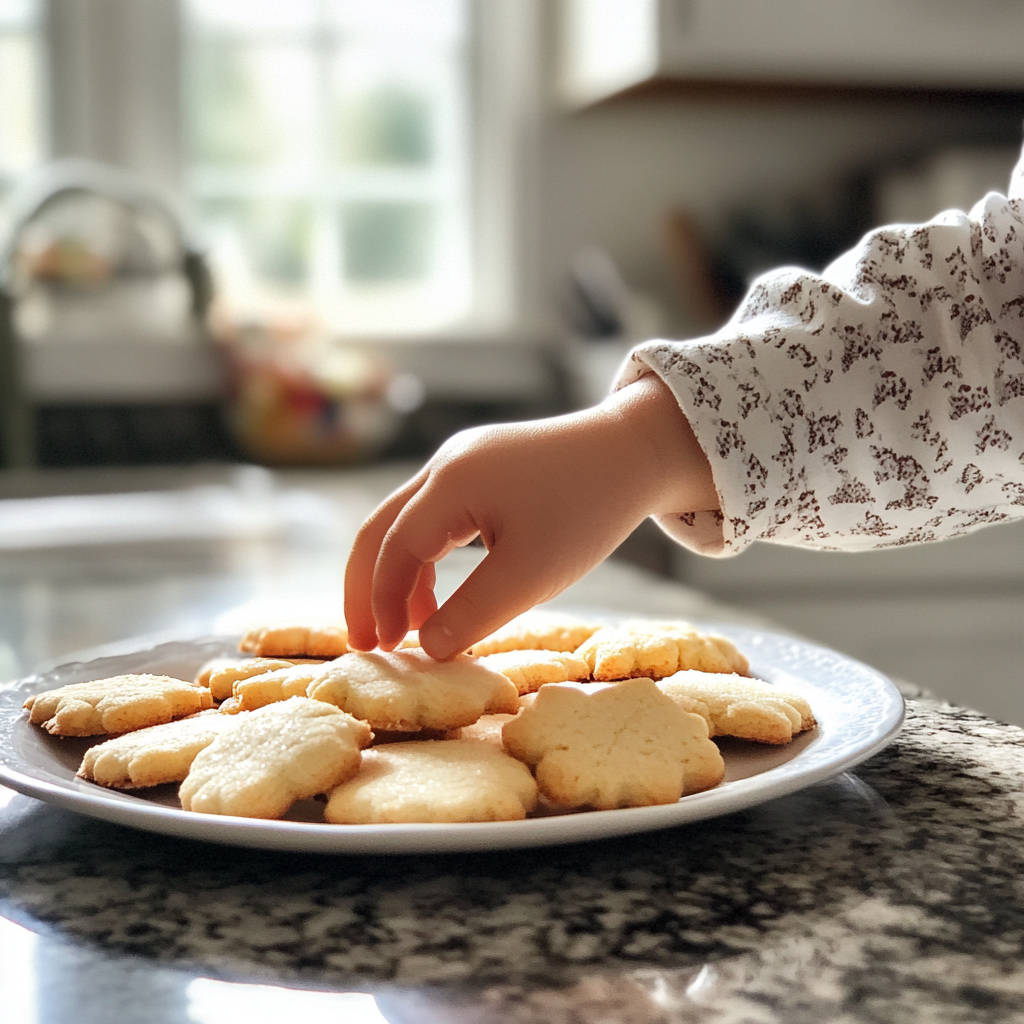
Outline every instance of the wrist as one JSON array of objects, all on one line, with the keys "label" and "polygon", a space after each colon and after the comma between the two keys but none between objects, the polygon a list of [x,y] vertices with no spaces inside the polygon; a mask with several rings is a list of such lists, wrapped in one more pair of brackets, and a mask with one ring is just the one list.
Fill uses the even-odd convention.
[{"label": "wrist", "polygon": [[600,408],[617,423],[649,490],[650,515],[692,512],[719,509],[720,505],[709,462],[675,396],[659,377],[651,374],[617,391]]}]

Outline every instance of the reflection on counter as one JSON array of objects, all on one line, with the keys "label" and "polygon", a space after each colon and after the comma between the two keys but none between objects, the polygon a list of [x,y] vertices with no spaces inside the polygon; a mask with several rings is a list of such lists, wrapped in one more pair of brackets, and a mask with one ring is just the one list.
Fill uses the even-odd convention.
[{"label": "reflection on counter", "polygon": [[341,993],[310,991],[226,982],[198,977],[187,985],[186,991],[188,1018],[198,1024],[235,1024],[242,1019],[249,1024],[284,1024],[289,1021],[301,1020],[305,1024],[336,1024],[339,1020],[349,1024],[392,1024],[380,1013],[373,995],[361,993]]}]

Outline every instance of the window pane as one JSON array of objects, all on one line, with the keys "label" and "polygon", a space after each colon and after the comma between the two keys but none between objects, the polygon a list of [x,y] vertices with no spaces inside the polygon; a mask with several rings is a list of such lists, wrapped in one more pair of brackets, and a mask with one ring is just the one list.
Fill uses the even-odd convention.
[{"label": "window pane", "polygon": [[33,0],[0,0],[0,194],[14,177],[41,158],[41,136],[39,94],[41,44],[39,29],[40,4]]},{"label": "window pane", "polygon": [[378,203],[349,203],[344,206],[342,214],[344,256],[346,276],[356,282],[415,280],[427,277],[430,271],[433,246],[434,208],[428,204]]},{"label": "window pane", "polygon": [[235,0],[188,0],[188,14],[192,21],[201,24],[205,30],[224,30],[239,35],[250,35],[260,33],[278,33],[290,31],[310,31],[316,25],[319,7],[319,0]]},{"label": "window pane", "polygon": [[304,284],[308,274],[312,221],[309,204],[291,201],[218,199],[205,201],[200,207],[200,216],[220,237],[222,244],[230,244],[244,258],[247,272],[254,277],[278,284],[293,286]]},{"label": "window pane", "polygon": [[219,36],[198,41],[191,51],[186,101],[191,159],[200,164],[231,165],[289,163],[309,157],[315,96],[311,55],[304,47],[243,43]]},{"label": "window pane", "polygon": [[427,96],[399,83],[384,83],[359,95],[343,96],[340,104],[339,129],[339,150],[343,162],[369,165],[378,164],[419,165],[430,164],[434,149],[431,103]]},{"label": "window pane", "polygon": [[207,231],[222,287],[237,287],[260,309],[277,295],[303,296],[318,316],[342,330],[418,331],[452,321],[468,311],[470,299],[466,0],[187,0],[185,99],[189,143],[188,186],[197,220]]}]

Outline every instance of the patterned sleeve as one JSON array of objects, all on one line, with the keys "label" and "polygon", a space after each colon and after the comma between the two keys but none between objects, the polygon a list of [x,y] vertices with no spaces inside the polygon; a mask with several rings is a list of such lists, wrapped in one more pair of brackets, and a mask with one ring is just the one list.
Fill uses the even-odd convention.
[{"label": "patterned sleeve", "polygon": [[655,340],[636,347],[621,372],[617,387],[654,371],[671,387],[711,463],[722,511],[661,517],[660,525],[686,546],[706,554],[729,556],[756,540],[835,550],[855,551],[950,538],[987,524],[1024,517],[1024,198],[1024,156],[1011,181],[1010,199],[991,192],[967,214],[951,210],[920,226],[895,225],[876,230],[819,275],[788,267],[758,279],[731,321],[715,335],[686,342]]}]

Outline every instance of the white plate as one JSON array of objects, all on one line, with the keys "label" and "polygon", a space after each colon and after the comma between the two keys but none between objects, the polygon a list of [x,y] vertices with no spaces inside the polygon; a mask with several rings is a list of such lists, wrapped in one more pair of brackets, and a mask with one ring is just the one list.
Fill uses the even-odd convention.
[{"label": "white plate", "polygon": [[714,790],[688,796],[670,805],[546,816],[515,822],[341,826],[311,820],[320,806],[311,800],[293,809],[288,820],[268,821],[181,811],[173,787],[161,787],[142,797],[103,789],[74,777],[88,740],[59,740],[30,725],[20,707],[27,696],[61,685],[130,672],[156,672],[189,679],[207,658],[234,652],[236,640],[226,637],[164,643],[144,649],[67,664],[0,690],[0,783],[25,794],[83,814],[147,830],[200,840],[263,848],[322,853],[435,853],[552,845],[637,833],[686,823],[743,809],[803,788],[843,772],[883,748],[895,737],[903,721],[904,703],[896,687],[877,671],[832,651],[775,634],[729,626],[714,627],[731,638],[750,657],[752,674],[808,698],[819,725],[786,747],[767,747],[735,741],[721,741],[726,762],[726,780]]}]

